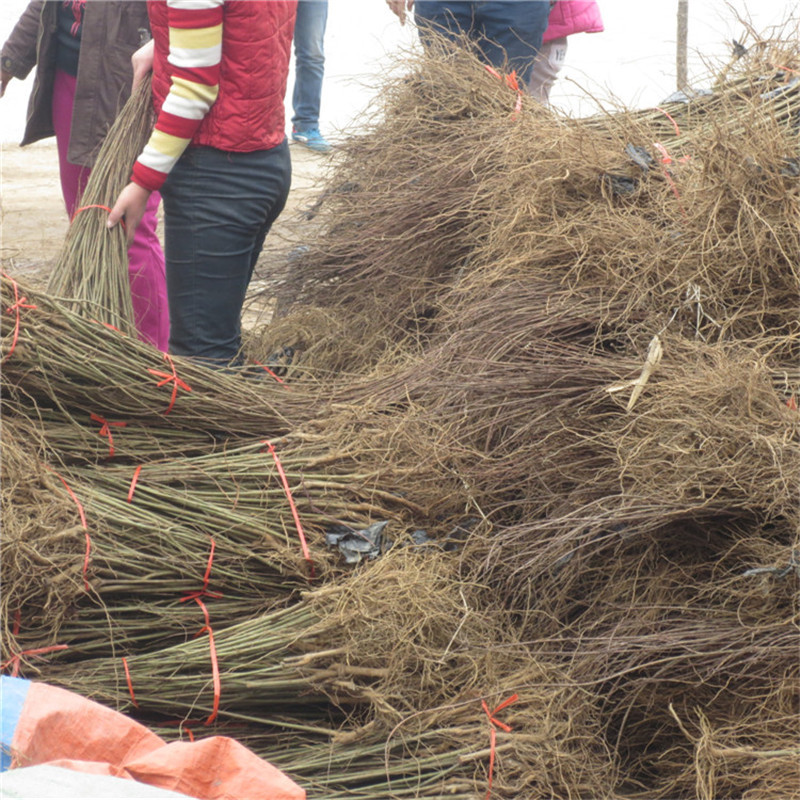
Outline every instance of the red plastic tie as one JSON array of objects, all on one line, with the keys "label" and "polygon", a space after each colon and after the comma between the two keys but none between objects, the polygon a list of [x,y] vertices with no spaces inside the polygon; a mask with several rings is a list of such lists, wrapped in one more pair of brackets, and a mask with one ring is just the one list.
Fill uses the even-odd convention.
[{"label": "red plastic tie", "polygon": [[113,324],[106,322],[94,319],[90,319],[89,321],[95,324],[101,325],[123,336],[126,336],[126,334],[118,328],[113,325]]},{"label": "red plastic tie", "polygon": [[661,155],[661,164],[668,165],[672,163],[672,159],[664,145],[658,142],[654,142],[653,145],[658,150]]},{"label": "red plastic tie", "polygon": [[[68,645],[56,645],[52,646],[25,650],[13,655],[6,661],[0,665],[0,670],[5,670],[9,665],[13,665],[11,673],[11,677],[18,677],[22,657],[29,656],[43,655],[52,652],[68,649]],[[20,631],[20,613],[19,609],[15,612],[14,623],[12,631],[14,637],[17,637]]]},{"label": "red plastic tie", "polygon": [[681,203],[681,198],[676,184],[667,166],[673,161],[666,148],[660,142],[654,142],[653,145],[661,154],[662,171],[669,184],[672,191],[678,202],[678,207],[683,217],[686,218],[687,214]]},{"label": "red plastic tie", "polygon": [[164,414],[169,414],[175,403],[179,387],[188,392],[192,391],[191,387],[178,377],[174,363],[170,355],[164,352],[163,356],[170,366],[172,372],[170,374],[153,369],[147,369],[151,374],[163,380],[157,383],[157,389],[169,383],[173,383],[172,393],[169,405]]},{"label": "red plastic tie", "polygon": [[495,717],[497,713],[512,704],[518,700],[518,694],[515,693],[500,704],[495,709],[490,712],[486,702],[482,699],[481,704],[490,724],[490,758],[488,782],[488,787],[485,799],[486,800],[490,797],[492,787],[494,766],[496,753],[496,737],[497,727],[506,732],[511,732],[512,728]]},{"label": "red plastic tie", "polygon": [[126,657],[120,657],[124,668],[127,683],[132,702],[134,707],[138,709],[139,705],[136,699],[133,687],[130,673]]},{"label": "red plastic tie", "polygon": [[83,569],[83,577],[85,589],[88,593],[90,589],[87,577],[91,551],[91,539],[88,530],[84,508],[73,491],[69,486],[63,477],[53,470],[49,466],[45,465],[61,482],[64,486],[67,492],[78,508],[81,524],[85,532],[85,541],[86,545]]},{"label": "red plastic tie", "polygon": [[494,77],[503,82],[511,89],[517,93],[514,109],[512,113],[512,117],[516,118],[522,107],[522,103],[523,93],[519,85],[519,81],[515,70],[504,76],[489,65],[484,65],[485,69]]},{"label": "red plastic tie", "polygon": [[[99,204],[91,204],[82,206],[75,210],[70,220],[70,223],[74,222],[75,219],[79,213],[86,210],[95,208],[103,210],[110,214],[113,210],[111,208],[105,205]],[[125,231],[126,227],[124,220],[120,220],[120,224]]]},{"label": "red plastic tie", "polygon": [[37,305],[27,304],[27,296],[20,297],[19,289],[18,285],[14,279],[10,277],[7,273],[3,272],[3,276],[11,282],[14,294],[15,302],[6,309],[6,313],[15,313],[15,321],[11,347],[9,351],[3,359],[4,364],[12,355],[18,342],[21,320],[21,309],[37,309]]},{"label": "red plastic tie", "polygon": [[212,667],[212,674],[214,690],[214,699],[212,712],[207,719],[204,724],[209,726],[217,717],[219,708],[221,691],[221,685],[218,661],[214,638],[213,630],[211,626],[209,614],[207,608],[199,597],[192,598],[197,602],[203,612],[205,620],[205,626],[194,636],[196,637],[208,632]]},{"label": "red plastic tie", "polygon": [[656,109],[666,116],[668,120],[672,123],[674,131],[677,137],[681,135],[679,126],[674,118],[664,109],[660,107],[656,107]]},{"label": "red plastic tie", "polygon": [[127,427],[127,422],[110,422],[101,416],[91,412],[90,417],[93,421],[100,423],[101,427],[98,434],[102,437],[107,437],[109,442],[109,458],[113,457],[115,452],[113,444],[113,438],[111,432],[111,427]]},{"label": "red plastic tie", "polygon": [[52,652],[61,650],[68,649],[68,645],[57,645],[46,647],[26,650],[14,655],[0,666],[0,669],[4,669],[9,665],[13,664],[11,677],[17,677],[19,674],[20,662],[22,657],[27,656],[32,656],[41,655]]},{"label": "red plastic tie", "polygon": [[262,368],[266,372],[280,384],[284,386],[288,389],[292,388],[284,381],[274,372],[265,365],[253,359],[253,363]]},{"label": "red plastic tie", "polygon": [[[775,65],[774,68],[781,71],[788,73],[795,74],[800,74],[800,71],[793,69],[787,67],[782,65]],[[789,76],[788,74],[785,80],[787,83],[790,79]]]},{"label": "red plastic tie", "polygon": [[218,599],[223,596],[221,593],[209,591],[208,586],[213,563],[213,559],[216,547],[214,538],[210,536],[211,545],[206,570],[204,575],[202,588],[188,593],[180,599],[180,602],[185,602],[189,600],[196,600],[202,597],[208,597],[214,599]]},{"label": "red plastic tie", "polygon": [[127,502],[130,503],[132,502],[135,490],[139,477],[140,473],[142,469],[142,465],[138,465],[135,469],[127,497]]},{"label": "red plastic tie", "polygon": [[304,557],[309,566],[311,579],[315,579],[315,569],[313,560],[312,560],[298,512],[290,489],[286,475],[274,446],[269,440],[262,440],[272,455],[291,509]]}]

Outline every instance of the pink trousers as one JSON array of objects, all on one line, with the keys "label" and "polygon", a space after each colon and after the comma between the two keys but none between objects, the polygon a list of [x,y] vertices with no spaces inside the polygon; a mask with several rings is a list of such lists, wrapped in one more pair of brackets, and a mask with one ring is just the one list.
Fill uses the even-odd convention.
[{"label": "pink trousers", "polygon": [[[156,231],[158,206],[160,202],[160,194],[152,193],[147,208],[128,251],[129,263],[129,275],[136,327],[141,340],[152,344],[166,353],[169,334],[169,320],[166,287],[164,254]],[[88,180],[90,169],[69,162],[67,158],[76,84],[76,78],[58,69],[55,78],[52,112],[59,156],[62,192],[68,215],[72,218]]]}]

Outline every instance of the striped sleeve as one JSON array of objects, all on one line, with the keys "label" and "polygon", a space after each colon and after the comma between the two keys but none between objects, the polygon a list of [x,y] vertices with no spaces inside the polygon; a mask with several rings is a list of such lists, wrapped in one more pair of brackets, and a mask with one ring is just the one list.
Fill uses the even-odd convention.
[{"label": "striped sleeve", "polygon": [[169,28],[169,57],[171,86],[158,116],[152,136],[134,165],[132,180],[142,187],[152,191],[160,188],[170,171],[190,142],[218,95],[222,41],[223,11],[224,0],[167,0]]}]

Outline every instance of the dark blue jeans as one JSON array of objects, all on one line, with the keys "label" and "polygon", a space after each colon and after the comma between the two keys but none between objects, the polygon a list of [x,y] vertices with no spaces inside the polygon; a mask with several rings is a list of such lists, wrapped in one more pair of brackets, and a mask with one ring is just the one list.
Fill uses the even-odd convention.
[{"label": "dark blue jeans", "polygon": [[323,44],[328,12],[328,0],[299,0],[294,33],[295,67],[295,81],[293,93],[293,128],[298,131],[303,131],[318,128],[324,70],[324,49]]},{"label": "dark blue jeans", "polygon": [[162,188],[167,287],[170,316],[169,350],[172,354],[193,357],[221,367],[236,359],[241,343],[240,316],[248,285],[267,233],[285,205],[291,181],[291,166],[288,144],[285,140],[282,144],[269,150],[246,153],[232,153],[208,147],[190,147],[176,164]]},{"label": "dark blue jeans", "polygon": [[427,31],[434,30],[454,40],[465,33],[477,45],[487,62],[498,70],[506,69],[516,71],[521,87],[527,86],[534,61],[541,46],[543,34],[547,27],[550,8],[549,0],[507,0],[503,2],[470,2],[455,0],[418,0],[415,4],[415,18],[424,45]]}]

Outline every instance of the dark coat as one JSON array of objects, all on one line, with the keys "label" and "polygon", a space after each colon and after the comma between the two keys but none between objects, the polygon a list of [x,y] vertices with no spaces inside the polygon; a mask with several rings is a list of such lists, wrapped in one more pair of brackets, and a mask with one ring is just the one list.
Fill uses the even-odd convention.
[{"label": "dark coat", "polygon": [[[90,0],[85,7],[68,159],[73,163],[85,166],[92,166],[105,134],[130,94],[132,78],[131,55],[150,38],[146,3],[135,0]],[[57,43],[56,32],[58,0],[31,0],[0,52],[1,69],[22,80],[36,67],[36,74],[28,108],[25,133],[21,145],[25,145],[54,135],[52,105]]]}]

